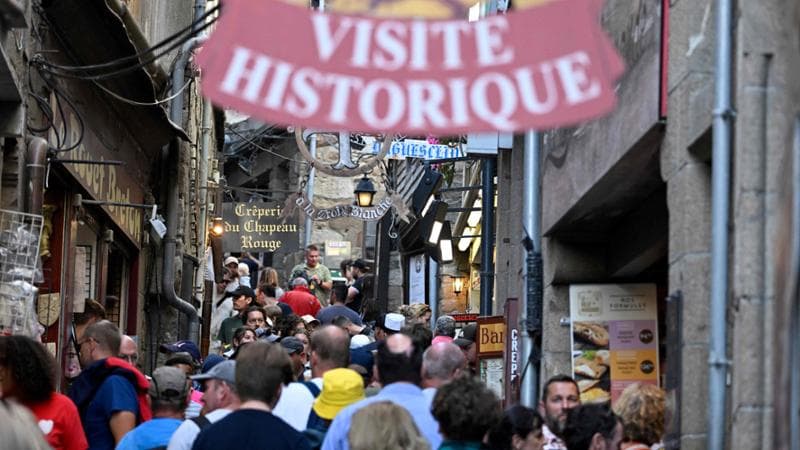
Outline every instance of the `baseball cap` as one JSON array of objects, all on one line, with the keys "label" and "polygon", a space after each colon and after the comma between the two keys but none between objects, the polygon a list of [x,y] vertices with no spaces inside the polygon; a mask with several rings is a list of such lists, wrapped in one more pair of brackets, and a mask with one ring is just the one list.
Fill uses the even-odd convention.
[{"label": "baseball cap", "polygon": [[163,400],[175,400],[184,399],[188,392],[188,386],[186,374],[179,368],[167,366],[163,366],[158,368],[153,372],[151,381],[148,389],[148,393],[151,397]]},{"label": "baseball cap", "polygon": [[225,358],[218,354],[209,354],[205,359],[201,369],[201,373],[206,373],[210,371],[213,367],[222,362],[226,360]]},{"label": "baseball cap", "polygon": [[223,265],[226,266],[230,265],[231,264],[237,264],[238,267],[239,262],[238,258],[232,256],[228,256],[224,261]]},{"label": "baseball cap", "polygon": [[313,407],[314,412],[322,419],[331,420],[344,408],[349,405],[365,398],[363,377],[353,370],[345,368],[337,368],[325,372],[323,376],[323,384],[321,392],[315,401]]},{"label": "baseball cap", "polygon": [[163,353],[176,353],[183,352],[189,354],[194,362],[198,364],[202,362],[202,359],[200,351],[196,344],[192,341],[188,340],[183,340],[168,344],[162,344],[159,350]]},{"label": "baseball cap", "polygon": [[367,265],[365,261],[361,259],[357,259],[351,263],[351,267],[355,267],[363,271],[367,269]]},{"label": "baseball cap", "polygon": [[309,314],[304,315],[300,317],[306,324],[310,324],[314,322],[316,322],[318,326],[320,323],[318,319],[317,319],[313,316]]},{"label": "baseball cap", "polygon": [[453,343],[462,348],[467,347],[473,343],[474,343],[477,330],[477,324],[472,323],[465,326],[462,330],[461,336],[453,341]]},{"label": "baseball cap", "polygon": [[280,340],[280,345],[286,350],[289,355],[302,352],[304,350],[304,346],[302,342],[298,338],[291,336],[287,336]]},{"label": "baseball cap", "polygon": [[243,295],[252,299],[255,299],[256,297],[254,290],[248,286],[240,285],[232,293],[232,297],[235,299]]},{"label": "baseball cap", "polygon": [[381,328],[387,331],[399,332],[405,324],[405,318],[402,314],[394,313],[388,313],[383,316],[383,321],[380,321]]},{"label": "baseball cap", "polygon": [[193,380],[204,380],[215,379],[224,381],[235,386],[235,360],[226,360],[219,363],[214,366],[208,371],[200,375],[196,375],[189,377]]}]

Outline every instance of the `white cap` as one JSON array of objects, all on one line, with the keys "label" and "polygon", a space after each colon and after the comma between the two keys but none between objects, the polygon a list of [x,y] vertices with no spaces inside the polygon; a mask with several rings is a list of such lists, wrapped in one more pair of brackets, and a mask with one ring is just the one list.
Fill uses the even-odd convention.
[{"label": "white cap", "polygon": [[371,343],[371,341],[367,335],[359,334],[352,337],[350,343],[350,349],[356,349],[362,347]]},{"label": "white cap", "polygon": [[228,256],[224,261],[224,266],[227,266],[231,264],[239,264],[239,260],[236,257],[232,256]]},{"label": "white cap", "polygon": [[398,332],[402,329],[405,324],[405,318],[402,314],[396,313],[387,313],[385,317],[384,324],[384,328],[390,330]]}]

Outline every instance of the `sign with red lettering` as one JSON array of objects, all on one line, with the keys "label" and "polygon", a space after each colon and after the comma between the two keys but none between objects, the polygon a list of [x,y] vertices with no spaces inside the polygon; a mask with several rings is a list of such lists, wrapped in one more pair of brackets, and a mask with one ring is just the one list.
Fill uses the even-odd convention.
[{"label": "sign with red lettering", "polygon": [[609,112],[615,107],[614,82],[622,73],[623,63],[597,21],[596,3],[583,0],[563,0],[470,22],[463,20],[421,20],[324,14],[275,0],[227,0],[217,28],[196,59],[203,71],[202,93],[212,101],[275,124],[380,133],[437,134],[555,128],[590,120]]}]

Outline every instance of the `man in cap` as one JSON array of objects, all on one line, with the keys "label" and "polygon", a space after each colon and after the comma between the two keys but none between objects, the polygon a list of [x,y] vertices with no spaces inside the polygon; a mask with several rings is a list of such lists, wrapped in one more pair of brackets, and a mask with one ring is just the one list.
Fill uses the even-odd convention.
[{"label": "man in cap", "polygon": [[235,330],[244,326],[243,318],[244,320],[243,312],[254,302],[255,294],[251,288],[246,286],[240,286],[232,293],[233,301],[233,309],[236,315],[223,320],[220,326],[219,337],[223,345],[227,345],[231,344]]},{"label": "man in cap", "polygon": [[308,450],[309,446],[302,435],[270,412],[275,406],[281,394],[283,384],[291,379],[291,363],[284,350],[273,344],[258,341],[242,346],[236,361],[236,388],[242,403],[238,409],[200,432],[193,445],[193,450],[237,450],[261,448],[269,448],[273,450]]},{"label": "man in cap", "polygon": [[461,349],[465,357],[470,371],[473,375],[477,374],[477,347],[475,342],[475,338],[477,330],[477,324],[471,323],[462,328],[461,336],[452,342]]},{"label": "man in cap", "polygon": [[295,381],[303,381],[302,376],[306,358],[305,347],[302,341],[296,337],[290,336],[280,339],[280,344],[286,351],[292,362],[292,368]]},{"label": "man in cap", "polygon": [[313,295],[316,296],[322,306],[328,306],[328,295],[333,285],[332,277],[329,269],[324,265],[320,263],[320,254],[318,246],[311,244],[306,249],[306,259],[305,263],[296,265],[292,270],[289,279],[293,279],[300,277],[306,279],[309,288]]},{"label": "man in cap", "polygon": [[297,277],[292,282],[292,290],[286,293],[281,297],[280,301],[290,306],[294,314],[301,316],[308,315],[315,316],[320,311],[321,306],[319,301],[309,289],[307,281],[301,277]]},{"label": "man in cap", "polygon": [[358,313],[361,313],[363,297],[364,297],[364,276],[367,272],[367,264],[361,259],[357,259],[351,263],[351,274],[354,280],[352,284],[348,289],[346,304],[347,306]]},{"label": "man in cap", "polygon": [[150,398],[153,415],[153,419],[142,423],[126,434],[118,444],[116,450],[146,450],[166,446],[175,430],[180,426],[188,400],[189,386],[188,380],[184,372],[178,368],[162,366],[156,369],[153,373],[148,392]]},{"label": "man in cap", "polygon": [[355,371],[347,368],[337,368],[324,373],[322,391],[313,404],[312,411],[308,426],[304,433],[313,448],[319,448],[332,421],[341,410],[347,406],[365,398],[365,391],[362,376]]},{"label": "man in cap", "polygon": [[233,271],[238,271],[239,259],[233,256],[228,256],[224,261],[224,266],[229,269]]},{"label": "man in cap", "polygon": [[[203,383],[203,396],[205,415],[192,419],[184,421],[175,432],[169,442],[168,450],[190,450],[197,436],[201,430],[223,418],[240,406],[240,400],[236,391],[235,378],[236,360],[224,360],[204,371],[203,374],[192,376],[192,380]],[[210,355],[207,361],[212,359],[211,357],[217,355]]]},{"label": "man in cap", "polygon": [[[195,366],[202,364],[202,359],[200,351],[196,344],[190,340],[182,340],[169,344],[162,344],[159,348],[160,352],[170,354],[170,358],[173,354],[180,353],[188,353],[191,358],[190,365]],[[194,371],[194,366],[191,370]]]}]

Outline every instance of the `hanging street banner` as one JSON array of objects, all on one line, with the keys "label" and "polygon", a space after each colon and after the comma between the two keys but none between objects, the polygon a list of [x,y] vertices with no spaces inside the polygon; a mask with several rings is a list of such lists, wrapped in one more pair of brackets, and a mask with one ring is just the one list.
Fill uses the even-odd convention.
[{"label": "hanging street banner", "polygon": [[282,214],[284,205],[280,202],[260,203],[223,203],[223,218],[225,230],[223,236],[223,252],[249,252],[253,253],[268,252],[290,253],[299,249],[299,230],[296,217],[284,218]]},{"label": "hanging street banner", "polygon": [[273,124],[379,133],[450,135],[471,132],[515,131],[564,127],[591,120],[613,111],[615,105],[614,84],[623,71],[623,62],[599,24],[598,0],[561,0],[474,21],[379,18],[322,13],[275,0],[227,0],[217,27],[196,58],[202,72],[202,93],[213,102]]}]

